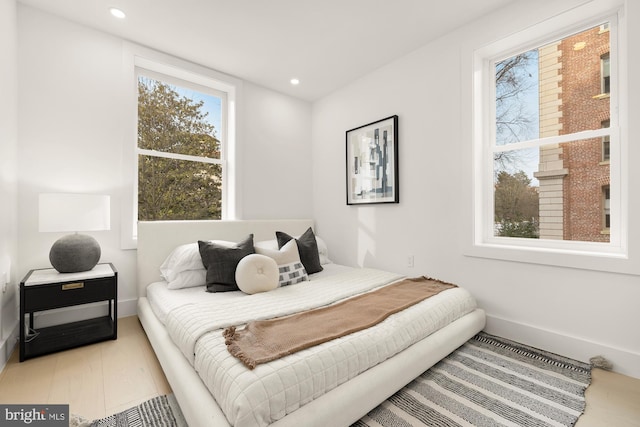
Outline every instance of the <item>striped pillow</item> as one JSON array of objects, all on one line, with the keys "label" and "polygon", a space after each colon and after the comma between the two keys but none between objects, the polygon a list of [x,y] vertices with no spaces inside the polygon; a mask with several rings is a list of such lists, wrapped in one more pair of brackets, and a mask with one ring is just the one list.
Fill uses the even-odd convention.
[{"label": "striped pillow", "polygon": [[260,246],[259,244],[255,246],[255,253],[268,256],[276,261],[279,271],[279,286],[285,286],[302,282],[308,280],[308,275],[305,268],[300,259],[297,243],[294,238],[288,242],[279,250]]}]

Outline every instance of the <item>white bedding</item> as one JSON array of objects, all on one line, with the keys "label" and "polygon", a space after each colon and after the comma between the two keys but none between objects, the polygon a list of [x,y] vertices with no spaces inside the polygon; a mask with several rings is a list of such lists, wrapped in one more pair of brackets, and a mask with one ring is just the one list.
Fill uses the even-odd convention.
[{"label": "white bedding", "polygon": [[196,343],[205,333],[222,329],[231,326],[244,324],[251,320],[261,320],[286,315],[326,305],[393,282],[403,277],[397,274],[379,270],[367,269],[352,269],[346,272],[320,279],[279,288],[272,291],[249,295],[245,295],[241,298],[230,298],[221,303],[211,300],[181,306],[174,309],[167,315],[165,325],[172,340],[190,362],[194,364]]},{"label": "white bedding", "polygon": [[[250,296],[237,293],[208,294],[199,288],[163,292],[161,284],[150,285],[147,292],[154,311],[165,322],[169,333],[195,369],[224,412],[231,425],[238,427],[268,425],[357,375],[394,355],[453,321],[474,310],[476,303],[468,292],[460,288],[445,291],[391,317],[374,327],[297,353],[250,370],[228,353],[220,328],[246,323],[250,320],[295,312],[300,307],[307,309],[331,303],[338,300],[397,280],[399,276],[391,273],[366,269],[350,270],[335,274],[329,266],[324,276],[316,276],[309,282]],[[189,300],[194,294],[199,302],[216,299],[217,303],[195,302]]]},{"label": "white bedding", "polygon": [[[161,281],[150,284],[147,288],[147,297],[154,313],[164,325],[166,322],[167,313],[180,306],[210,299],[218,301],[222,303],[227,300],[244,297],[247,295],[239,291],[235,292],[207,293],[204,286],[194,287],[175,290],[168,289],[166,281]],[[344,266],[339,264],[329,263],[323,265],[323,271],[309,275],[310,281],[313,281],[353,269],[352,267]]]}]

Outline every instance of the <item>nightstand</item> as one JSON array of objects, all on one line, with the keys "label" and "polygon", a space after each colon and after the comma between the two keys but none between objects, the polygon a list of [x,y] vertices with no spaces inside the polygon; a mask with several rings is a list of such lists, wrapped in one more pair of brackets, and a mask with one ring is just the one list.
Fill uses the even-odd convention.
[{"label": "nightstand", "polygon": [[[53,268],[30,270],[20,284],[20,362],[30,358],[54,352],[110,339],[117,340],[117,272],[111,263],[96,265],[92,270],[78,273],[59,273]],[[57,325],[39,328],[34,325],[34,313],[61,308],[100,302],[108,302],[108,315]]]}]

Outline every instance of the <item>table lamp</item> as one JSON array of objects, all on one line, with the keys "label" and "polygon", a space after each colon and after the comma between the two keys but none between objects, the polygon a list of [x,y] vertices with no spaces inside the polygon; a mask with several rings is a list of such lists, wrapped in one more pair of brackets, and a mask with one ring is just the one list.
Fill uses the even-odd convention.
[{"label": "table lamp", "polygon": [[110,197],[106,195],[48,193],[39,195],[39,232],[76,232],[72,234],[66,235],[56,241],[51,248],[49,258],[53,267],[61,273],[71,273],[91,270],[99,261],[101,254],[101,247],[93,236],[78,234],[78,231],[101,231],[110,229]]}]

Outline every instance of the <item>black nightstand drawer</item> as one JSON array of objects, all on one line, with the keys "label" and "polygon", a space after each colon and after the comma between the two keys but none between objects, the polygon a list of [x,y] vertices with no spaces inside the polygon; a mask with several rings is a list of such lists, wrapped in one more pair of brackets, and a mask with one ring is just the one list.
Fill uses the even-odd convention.
[{"label": "black nightstand drawer", "polygon": [[115,287],[113,286],[114,278],[105,278],[103,279],[95,279],[65,283],[41,285],[31,287],[25,290],[25,312],[45,310],[69,306],[102,301],[115,298]]}]

